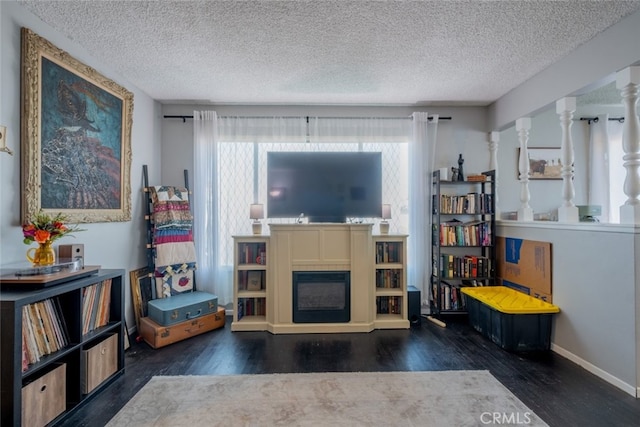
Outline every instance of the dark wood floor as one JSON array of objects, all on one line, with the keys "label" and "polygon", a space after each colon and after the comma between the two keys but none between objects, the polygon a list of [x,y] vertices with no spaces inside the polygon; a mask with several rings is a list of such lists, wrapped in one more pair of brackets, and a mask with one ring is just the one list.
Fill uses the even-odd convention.
[{"label": "dark wood floor", "polygon": [[155,351],[146,344],[133,342],[126,354],[125,373],[95,398],[90,401],[64,422],[64,426],[103,426],[152,377],[158,375],[215,375],[314,372],[488,370],[531,409],[551,426],[640,426],[640,401],[623,392],[555,353],[533,354],[515,354],[507,352],[481,336],[464,322],[449,322],[445,329],[423,319],[422,324],[407,330],[374,331],[370,333],[332,334],[273,335],[267,332],[231,332],[229,316],[225,327]]}]

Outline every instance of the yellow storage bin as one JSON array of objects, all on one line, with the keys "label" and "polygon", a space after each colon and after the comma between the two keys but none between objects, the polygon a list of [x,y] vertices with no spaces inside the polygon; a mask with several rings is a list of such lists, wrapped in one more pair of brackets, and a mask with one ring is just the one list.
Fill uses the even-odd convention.
[{"label": "yellow storage bin", "polygon": [[513,351],[542,351],[549,350],[552,321],[552,316],[561,310],[556,306],[505,286],[490,286],[486,287],[465,287],[460,289],[466,299],[466,305],[470,323],[478,331],[506,350]]},{"label": "yellow storage bin", "polygon": [[511,288],[503,286],[488,286],[484,287],[464,287],[460,290],[465,294],[503,313],[512,314],[532,314],[557,313],[560,311],[559,307]]}]

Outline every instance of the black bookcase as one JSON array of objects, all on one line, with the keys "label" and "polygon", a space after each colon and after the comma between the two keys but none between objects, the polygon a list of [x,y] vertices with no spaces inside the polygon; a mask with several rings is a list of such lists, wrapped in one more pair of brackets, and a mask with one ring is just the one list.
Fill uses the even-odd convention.
[{"label": "black bookcase", "polygon": [[[116,269],[107,270],[101,269],[94,274],[51,286],[35,289],[30,285],[25,285],[23,290],[5,286],[0,293],[0,321],[2,326],[0,338],[1,372],[1,426],[23,426],[23,390],[28,390],[30,384],[36,384],[57,368],[64,365],[65,369],[59,371],[62,375],[54,381],[65,391],[63,397],[48,393],[46,381],[39,385],[41,395],[36,396],[37,407],[25,407],[29,414],[47,412],[54,399],[57,406],[62,406],[62,412],[56,411],[53,419],[44,418],[51,425],[59,423],[84,403],[96,395],[116,378],[124,373],[124,270]],[[67,337],[65,345],[29,364],[23,364],[23,307],[32,307],[44,301],[54,302],[55,314]],[[103,313],[104,324],[87,330],[87,315],[83,316],[83,307],[91,285],[99,285],[92,289],[107,289],[105,283],[109,283],[108,299],[106,294],[93,305],[97,313]],[[100,378],[98,385],[87,392],[86,384],[95,381],[95,372],[104,370],[99,351],[96,360],[86,355],[96,354],[95,349],[105,342],[113,343],[109,363],[111,367],[104,379]],[[92,318],[93,325],[99,324]]]},{"label": "black bookcase", "polygon": [[457,315],[466,314],[466,299],[459,288],[466,286],[486,286],[495,284],[496,259],[495,198],[495,170],[482,172],[483,180],[471,181],[449,181],[441,180],[439,171],[433,172],[431,209],[432,227],[432,249],[431,272],[430,307],[431,315],[438,318],[448,315]]}]

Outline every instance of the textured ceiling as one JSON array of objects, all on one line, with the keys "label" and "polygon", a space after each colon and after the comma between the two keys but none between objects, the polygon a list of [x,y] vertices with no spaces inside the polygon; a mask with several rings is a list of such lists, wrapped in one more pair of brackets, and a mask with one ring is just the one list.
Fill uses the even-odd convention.
[{"label": "textured ceiling", "polygon": [[640,1],[187,1],[27,1],[17,0],[20,4],[151,96],[160,102],[237,104],[418,105],[487,105],[639,8]]}]

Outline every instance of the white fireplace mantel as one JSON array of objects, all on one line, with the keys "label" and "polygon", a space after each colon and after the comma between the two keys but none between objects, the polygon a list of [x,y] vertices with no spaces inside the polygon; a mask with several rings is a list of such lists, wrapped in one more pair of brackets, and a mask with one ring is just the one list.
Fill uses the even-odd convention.
[{"label": "white fireplace mantel", "polygon": [[[406,254],[401,256],[402,261],[392,266],[403,271],[400,289],[386,290],[376,290],[376,268],[383,268],[376,264],[375,248],[377,243],[388,240],[401,242],[402,249],[406,252],[406,236],[372,236],[372,224],[270,224],[270,236],[262,236],[268,240],[266,302],[266,314],[261,324],[247,322],[247,327],[240,321],[232,325],[232,330],[266,330],[273,333],[324,333],[367,332],[381,328],[409,328],[410,324],[407,315],[406,280]],[[346,322],[326,323],[294,323],[293,318],[293,271],[348,271],[350,275],[350,320]],[[377,314],[376,299],[378,291],[385,295],[397,295],[402,303],[401,314]]]}]

